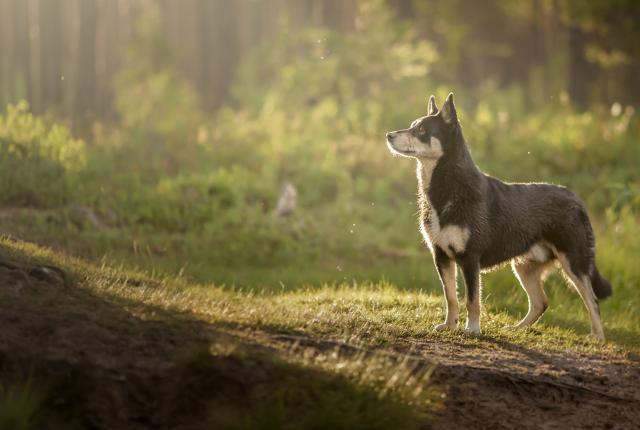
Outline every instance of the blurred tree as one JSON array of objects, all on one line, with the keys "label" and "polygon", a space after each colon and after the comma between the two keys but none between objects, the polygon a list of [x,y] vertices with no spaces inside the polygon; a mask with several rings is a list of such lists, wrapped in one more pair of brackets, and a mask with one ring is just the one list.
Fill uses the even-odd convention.
[{"label": "blurred tree", "polygon": [[55,0],[40,0],[39,9],[41,17],[47,17],[47,19],[40,19],[40,28],[41,50],[42,60],[40,64],[41,68],[43,99],[43,107],[61,106],[63,95],[62,65],[61,63],[63,56],[62,52],[63,44],[61,26],[61,10]]},{"label": "blurred tree", "polygon": [[13,28],[14,23],[13,18],[13,2],[7,1],[0,1],[0,102],[3,106],[14,99],[14,84],[13,49],[14,47],[13,36],[15,32]]},{"label": "blurred tree", "polygon": [[570,26],[568,30],[568,52],[569,58],[568,65],[568,91],[572,101],[580,108],[585,108],[587,104],[591,70],[591,64],[587,61],[586,56],[587,37],[583,30],[577,26]]},{"label": "blurred tree", "polygon": [[[308,27],[320,27],[345,33],[357,31],[362,11],[372,0],[137,0],[0,0],[0,101],[4,103],[27,99],[36,113],[52,108],[79,123],[92,118],[109,118],[114,115],[112,82],[121,65],[122,50],[129,42],[142,13],[156,7],[165,18],[164,31],[159,33],[176,53],[177,68],[196,91],[204,108],[211,111],[229,101],[229,92],[239,67],[254,48],[284,32],[292,33]],[[514,1],[492,0],[386,0],[387,6],[397,13],[393,25],[413,27],[423,39],[434,43],[440,55],[432,74],[444,85],[457,86],[479,99],[489,88],[519,87],[525,93],[523,99],[534,105],[541,105],[562,91],[568,91],[574,103],[585,107],[592,103],[617,101],[636,104],[640,97],[640,2],[635,0],[530,0]]]},{"label": "blurred tree", "polygon": [[28,100],[33,100],[31,91],[30,78],[31,74],[30,70],[31,66],[30,38],[28,12],[28,3],[20,0],[14,0],[11,8],[14,34],[12,39],[13,43],[11,51],[11,61],[13,65],[13,74],[10,78],[14,87],[14,96],[20,98],[25,98]]},{"label": "blurred tree", "polygon": [[78,27],[77,38],[77,49],[75,59],[75,71],[73,109],[73,118],[75,122],[87,120],[91,113],[95,111],[96,103],[96,54],[95,50],[96,44],[96,2],[92,0],[89,1],[81,0],[78,2],[77,23]]},{"label": "blurred tree", "polygon": [[458,82],[474,94],[482,94],[474,90],[490,79],[503,87],[521,83],[528,91],[527,99],[543,103],[561,90],[567,90],[577,106],[586,107],[589,103],[619,101],[636,104],[640,98],[640,83],[630,76],[637,76],[640,68],[640,2],[629,0],[616,0],[608,2],[597,0],[563,1],[549,0],[507,1],[497,0],[485,0],[470,2],[462,0],[441,1],[437,0],[387,1],[396,10],[398,18],[411,20],[421,31],[424,36],[434,41],[440,53],[441,63],[433,72],[444,82]]},{"label": "blurred tree", "polygon": [[[640,74],[640,2],[633,0],[612,0],[608,1],[592,0],[555,2],[561,22],[569,27],[576,62],[572,76],[578,78],[580,88],[574,88],[574,92],[586,92],[586,86],[591,84],[598,93],[592,94],[592,98],[637,103],[640,98],[640,83],[637,78]],[[573,93],[577,101],[583,104],[586,100],[586,95]]]}]

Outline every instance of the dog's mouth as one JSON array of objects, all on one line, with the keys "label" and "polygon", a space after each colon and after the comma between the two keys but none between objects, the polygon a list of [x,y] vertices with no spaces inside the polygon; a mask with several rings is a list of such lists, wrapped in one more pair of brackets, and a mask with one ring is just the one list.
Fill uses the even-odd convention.
[{"label": "dog's mouth", "polygon": [[387,145],[391,152],[395,154],[402,155],[412,155],[416,154],[416,151],[407,149],[399,149],[389,140],[387,140]]}]

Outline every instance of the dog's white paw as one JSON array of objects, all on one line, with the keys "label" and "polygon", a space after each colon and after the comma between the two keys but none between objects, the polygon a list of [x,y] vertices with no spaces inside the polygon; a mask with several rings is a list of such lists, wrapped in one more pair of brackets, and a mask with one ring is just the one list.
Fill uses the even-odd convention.
[{"label": "dog's white paw", "polygon": [[443,323],[435,326],[434,329],[437,331],[441,331],[454,330],[457,328],[455,324],[451,324]]},{"label": "dog's white paw", "polygon": [[481,334],[481,330],[479,326],[480,325],[472,324],[467,324],[466,328],[464,330],[465,333],[471,335],[479,335]]},{"label": "dog's white paw", "polygon": [[591,332],[589,336],[590,338],[595,340],[599,342],[600,343],[605,343],[606,341],[605,337],[603,333],[595,333]]}]

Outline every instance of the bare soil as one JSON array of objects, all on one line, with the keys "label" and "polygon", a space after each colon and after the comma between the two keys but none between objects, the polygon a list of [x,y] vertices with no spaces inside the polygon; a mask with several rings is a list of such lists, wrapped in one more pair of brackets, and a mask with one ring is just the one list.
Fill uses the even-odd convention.
[{"label": "bare soil", "polygon": [[[359,347],[284,333],[264,332],[245,327],[222,327],[204,323],[186,315],[177,315],[136,303],[107,301],[79,288],[59,269],[14,260],[0,254],[0,381],[5,385],[30,381],[37,383],[41,406],[40,419],[49,428],[145,429],[150,428],[214,428],[205,411],[213,405],[240,403],[253,386],[278,377],[278,370],[257,362],[248,365],[236,358],[208,358],[206,362],[193,360],[194,351],[206,350],[211,343],[232,340],[260,353],[291,350],[293,345],[320,352],[337,346],[346,353],[364,351]],[[574,352],[548,353],[531,350],[505,342],[489,341],[484,347],[414,338],[376,352],[401,356],[408,355],[422,366],[436,366],[431,380],[442,390],[442,404],[423,427],[438,429],[603,429],[640,428],[640,361],[635,357],[578,354]]]}]

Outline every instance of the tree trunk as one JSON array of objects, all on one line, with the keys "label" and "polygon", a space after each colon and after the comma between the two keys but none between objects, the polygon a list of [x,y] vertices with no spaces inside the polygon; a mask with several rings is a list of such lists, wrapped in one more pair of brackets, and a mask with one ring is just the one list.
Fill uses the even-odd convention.
[{"label": "tree trunk", "polygon": [[62,53],[61,50],[62,41],[61,26],[61,11],[58,2],[54,0],[40,0],[40,16],[44,18],[40,20],[41,44],[41,52],[42,58],[40,63],[42,83],[42,102],[44,108],[61,106],[63,94],[62,79],[63,72],[61,66]]},{"label": "tree trunk", "polygon": [[0,111],[4,109],[7,104],[14,101],[14,68],[13,59],[14,37],[15,32],[14,27],[13,14],[13,3],[10,1],[2,1],[0,4],[0,104]]},{"label": "tree trunk", "polygon": [[590,65],[585,58],[586,36],[582,30],[576,26],[571,26],[568,30],[569,59],[568,70],[568,87],[570,98],[573,104],[581,109],[587,108],[588,100],[588,89],[590,70]]},{"label": "tree trunk", "polygon": [[356,0],[324,0],[323,17],[323,24],[332,29],[334,29],[347,32],[355,30],[355,21],[357,9],[357,4]]},{"label": "tree trunk", "polygon": [[13,12],[14,34],[12,54],[12,60],[14,71],[14,75],[12,79],[14,88],[14,100],[32,100],[30,91],[31,89],[29,84],[30,76],[30,50],[28,16],[28,3],[23,0],[13,0]]},{"label": "tree trunk", "polygon": [[96,35],[96,13],[95,0],[80,0],[78,14],[79,21],[77,45],[78,46],[75,67],[75,81],[74,83],[75,95],[73,103],[73,115],[74,127],[83,124],[87,120],[91,119],[94,115],[96,104],[96,59],[95,55]]}]

